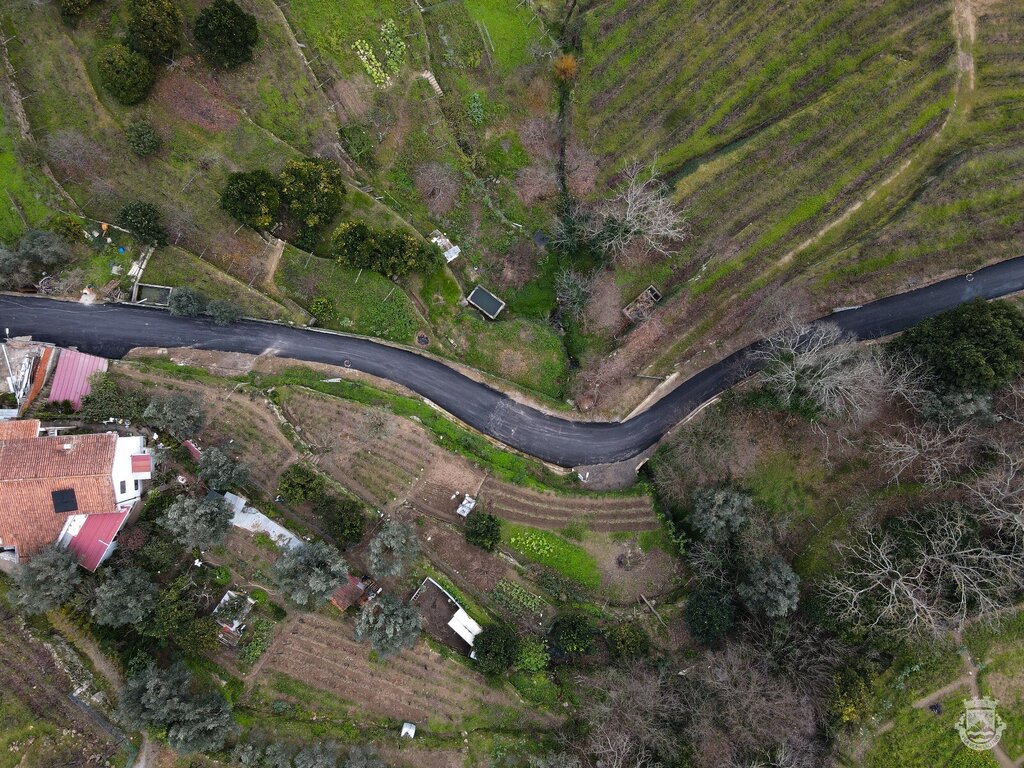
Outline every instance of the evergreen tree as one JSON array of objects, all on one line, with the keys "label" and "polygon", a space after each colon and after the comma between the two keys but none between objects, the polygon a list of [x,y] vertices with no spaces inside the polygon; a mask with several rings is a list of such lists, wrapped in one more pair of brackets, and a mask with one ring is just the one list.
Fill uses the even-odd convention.
[{"label": "evergreen tree", "polygon": [[213,66],[223,68],[233,68],[252,59],[252,52],[259,39],[258,25],[255,17],[241,9],[239,5],[232,0],[215,0],[211,4],[202,10],[196,18],[194,34],[198,46],[204,58]]},{"label": "evergreen tree", "polygon": [[70,600],[82,582],[82,574],[72,553],[55,545],[51,545],[38,553],[16,570],[13,578],[14,588],[11,598],[14,604],[30,613],[42,613],[59,607]]},{"label": "evergreen tree", "polygon": [[280,589],[291,602],[309,610],[326,601],[348,575],[347,564],[336,549],[321,541],[314,541],[287,550],[274,565],[272,571]]},{"label": "evergreen tree", "polygon": [[114,627],[139,624],[149,617],[155,605],[158,590],[145,572],[137,568],[129,568],[113,572],[97,587],[92,615],[98,624]]},{"label": "evergreen tree", "polygon": [[369,641],[372,649],[382,657],[386,658],[414,645],[421,629],[421,619],[417,611],[410,606],[404,605],[390,595],[385,593],[365,605],[357,619],[355,636],[358,641]]}]

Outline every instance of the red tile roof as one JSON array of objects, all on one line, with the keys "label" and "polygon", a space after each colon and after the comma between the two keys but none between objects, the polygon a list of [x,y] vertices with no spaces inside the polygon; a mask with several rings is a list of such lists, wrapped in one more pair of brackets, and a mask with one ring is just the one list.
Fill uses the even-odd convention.
[{"label": "red tile roof", "polygon": [[127,517],[129,512],[121,512],[89,515],[79,531],[71,540],[68,545],[68,549],[73,552],[81,565],[91,572],[96,570]]},{"label": "red tile roof", "polygon": [[109,432],[99,434],[71,435],[3,440],[0,444],[0,481],[39,478],[78,477],[101,474],[109,476],[112,469],[117,434]]},{"label": "red tile roof", "polygon": [[90,379],[93,374],[107,370],[108,363],[106,359],[70,350],[62,350],[59,356],[51,387],[49,402],[71,401],[76,411],[81,405],[81,399],[91,391]]},{"label": "red tile roof", "polygon": [[22,420],[16,420],[0,421],[0,441],[22,438],[33,438],[37,436],[40,428],[40,421],[37,419],[26,419]]},{"label": "red tile roof", "polygon": [[133,474],[142,474],[151,473],[152,469],[152,463],[151,456],[147,454],[133,454],[131,457],[131,470]]},{"label": "red tile roof", "polygon": [[[0,441],[0,540],[6,546],[16,546],[19,558],[28,558],[56,540],[69,516],[75,514],[112,513],[116,508],[111,476],[116,434],[105,434],[11,439]],[[55,513],[53,493],[62,490],[74,490],[77,509],[67,513]]]}]

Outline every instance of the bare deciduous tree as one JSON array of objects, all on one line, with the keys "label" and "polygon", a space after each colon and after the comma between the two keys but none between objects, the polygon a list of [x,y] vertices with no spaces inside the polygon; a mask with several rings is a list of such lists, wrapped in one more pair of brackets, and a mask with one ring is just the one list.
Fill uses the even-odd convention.
[{"label": "bare deciduous tree", "polygon": [[1016,538],[1024,537],[1024,448],[1004,440],[990,447],[993,462],[990,469],[965,486],[981,509],[985,520],[1005,536]]},{"label": "bare deciduous tree", "polygon": [[572,267],[567,267],[557,275],[555,285],[556,298],[563,311],[572,320],[576,322],[585,321],[585,311],[594,287],[596,273],[585,273]]},{"label": "bare deciduous tree", "polygon": [[614,198],[598,208],[597,214],[590,222],[590,234],[613,259],[621,257],[639,242],[645,251],[668,255],[671,245],[683,241],[690,231],[685,218],[674,206],[669,191],[657,177],[655,164],[646,168],[636,160],[624,169],[624,186]]},{"label": "bare deciduous tree", "polygon": [[677,729],[686,715],[685,703],[675,679],[669,672],[637,664],[625,669],[608,671],[599,678],[581,682],[588,692],[582,713],[590,731],[582,750],[597,760],[597,764],[611,768],[645,768],[654,765],[657,759],[670,760],[678,756],[680,748]]},{"label": "bare deciduous tree", "polygon": [[733,642],[724,650],[710,654],[688,671],[682,689],[684,702],[689,714],[686,729],[688,740],[695,750],[695,763],[702,768],[751,765],[772,755],[789,754],[793,768],[819,768],[827,764],[816,743],[817,733],[814,710],[809,700],[796,692],[786,679],[770,675],[762,656],[748,645]]},{"label": "bare deciduous tree", "polygon": [[418,167],[414,174],[414,180],[417,191],[423,199],[430,213],[435,216],[442,216],[450,212],[458,199],[462,186],[461,182],[456,174],[446,165],[439,163],[428,163]]},{"label": "bare deciduous tree", "polygon": [[888,367],[882,360],[880,349],[860,349],[853,338],[831,323],[804,324],[793,319],[779,332],[768,338],[751,353],[752,360],[762,366],[762,379],[767,387],[776,393],[786,404],[793,405],[805,398],[822,412],[829,415],[857,419],[870,415],[876,406],[887,397]]},{"label": "bare deciduous tree", "polygon": [[931,487],[940,486],[971,466],[978,444],[977,433],[973,425],[967,423],[946,429],[930,424],[896,425],[894,434],[881,436],[878,443],[882,464],[890,477],[890,481],[898,484],[905,473],[913,480]]},{"label": "bare deciduous tree", "polygon": [[554,171],[549,168],[538,165],[531,165],[521,170],[517,175],[514,186],[517,196],[526,205],[531,205],[539,200],[548,199],[555,196],[559,192],[557,177]]},{"label": "bare deciduous tree", "polygon": [[915,514],[904,521],[905,530],[899,538],[890,531],[881,532],[869,529],[859,543],[839,546],[847,556],[843,578],[833,578],[826,584],[825,591],[845,618],[865,628],[889,626],[911,635],[929,633],[936,636],[962,631],[970,619],[989,621],[996,617],[1024,584],[1024,551],[1018,536],[979,538],[975,517],[959,505],[945,505]]}]

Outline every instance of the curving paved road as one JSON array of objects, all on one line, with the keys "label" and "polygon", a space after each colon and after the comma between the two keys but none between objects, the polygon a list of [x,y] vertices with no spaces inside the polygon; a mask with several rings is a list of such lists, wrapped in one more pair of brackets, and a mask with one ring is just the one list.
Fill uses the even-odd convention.
[{"label": "curving paved road", "polygon": [[[10,336],[24,335],[110,358],[120,358],[132,347],[184,347],[277,356],[340,366],[348,359],[352,368],[402,384],[477,429],[517,449],[557,465],[569,467],[621,461],[641,453],[697,407],[752,373],[748,346],[686,380],[644,412],[624,422],[592,422],[568,420],[540,412],[423,355],[360,338],[247,320],[226,328],[217,328],[209,320],[176,318],[161,310],[127,305],[88,306],[29,296],[0,295],[0,325]],[[831,315],[827,319],[864,340],[902,331],[923,319],[976,297],[992,299],[1024,290],[1024,256],[987,267],[969,277],[961,276]]]}]

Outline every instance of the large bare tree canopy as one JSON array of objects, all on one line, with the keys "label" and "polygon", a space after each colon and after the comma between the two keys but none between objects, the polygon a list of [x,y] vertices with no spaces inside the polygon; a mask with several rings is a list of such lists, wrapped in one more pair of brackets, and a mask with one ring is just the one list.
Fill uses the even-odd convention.
[{"label": "large bare tree canopy", "polygon": [[858,543],[839,546],[846,557],[844,576],[831,578],[824,589],[842,616],[863,628],[893,628],[903,634],[941,636],[949,632],[961,632],[970,620],[992,621],[1007,607],[1024,584],[1024,555],[1020,528],[980,531],[978,515],[958,504],[944,504],[918,512],[881,531],[868,529]]}]

